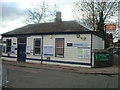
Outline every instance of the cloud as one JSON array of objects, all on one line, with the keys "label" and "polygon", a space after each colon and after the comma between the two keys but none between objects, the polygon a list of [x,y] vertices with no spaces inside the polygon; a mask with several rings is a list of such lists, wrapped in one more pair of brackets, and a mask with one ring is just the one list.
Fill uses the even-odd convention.
[{"label": "cloud", "polygon": [[12,2],[0,1],[0,34],[4,32],[6,32],[12,29],[15,29],[15,27],[22,26],[20,25],[24,23],[23,18],[25,18],[26,9],[22,8],[20,8],[21,3],[16,2]]},{"label": "cloud", "polygon": [[0,16],[2,19],[3,20],[13,20],[17,18],[21,17],[25,15],[25,9],[18,7],[21,5],[19,3],[15,2],[2,2],[2,14]]},{"label": "cloud", "polygon": [[34,3],[36,3],[40,2],[45,1],[49,3],[49,5],[52,5],[56,3],[56,5],[57,5],[59,9],[62,13],[63,20],[67,20],[71,19],[70,20],[74,18],[70,15],[72,15],[70,8],[71,5],[69,4],[74,4],[72,3],[79,0],[0,0],[0,33],[7,32],[7,31],[12,30],[21,26],[24,25],[25,21],[24,22],[26,15],[26,8],[32,7],[30,6]]}]

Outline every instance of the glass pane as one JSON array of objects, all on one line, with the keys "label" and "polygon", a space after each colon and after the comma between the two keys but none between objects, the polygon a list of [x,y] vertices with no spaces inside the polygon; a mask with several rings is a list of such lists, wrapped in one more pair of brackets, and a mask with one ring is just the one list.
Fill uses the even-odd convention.
[{"label": "glass pane", "polygon": [[56,55],[63,55],[63,48],[56,48]]},{"label": "glass pane", "polygon": [[11,52],[11,47],[7,47],[7,52]]},{"label": "glass pane", "polygon": [[19,38],[19,43],[26,43],[26,38]]},{"label": "glass pane", "polygon": [[63,40],[57,40],[57,47],[63,47]]},{"label": "glass pane", "polygon": [[34,50],[35,54],[40,54],[40,48],[35,48]]},{"label": "glass pane", "polygon": [[7,46],[11,46],[11,39],[8,39],[7,42]]},{"label": "glass pane", "polygon": [[35,46],[40,46],[40,40],[35,40]]}]

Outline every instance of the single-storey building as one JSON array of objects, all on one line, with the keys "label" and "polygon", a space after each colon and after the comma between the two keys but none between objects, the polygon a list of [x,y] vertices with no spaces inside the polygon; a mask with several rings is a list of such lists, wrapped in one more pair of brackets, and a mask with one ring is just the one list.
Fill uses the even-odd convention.
[{"label": "single-storey building", "polygon": [[2,58],[10,60],[19,61],[29,62],[33,62],[46,64],[50,64],[69,65],[74,66],[93,67],[94,65],[94,60],[92,52],[93,49],[104,49],[104,39],[103,35],[99,34],[95,31],[92,31],[76,22],[77,21],[62,21],[58,19],[58,22],[56,18],[56,22],[49,23],[31,24],[27,25],[9,32],[2,34],[3,46],[3,51]]}]

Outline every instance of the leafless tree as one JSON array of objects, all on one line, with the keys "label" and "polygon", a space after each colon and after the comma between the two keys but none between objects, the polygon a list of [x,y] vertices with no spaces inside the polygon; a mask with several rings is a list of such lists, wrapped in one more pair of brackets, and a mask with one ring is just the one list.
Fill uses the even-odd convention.
[{"label": "leafless tree", "polygon": [[35,4],[32,5],[30,9],[27,10],[27,14],[26,23],[33,23],[37,24],[37,23],[52,22],[54,20],[57,9],[56,4],[55,4],[52,6],[48,5],[47,2],[43,1],[43,2]]},{"label": "leafless tree", "polygon": [[109,18],[111,18],[116,15],[118,8],[118,3],[114,1],[115,2],[109,2],[109,0],[108,0],[105,2],[104,2],[101,0],[93,0],[91,1],[87,0],[89,1],[84,0],[83,2],[79,1],[80,2],[75,2],[74,5],[74,10],[73,8],[74,12],[74,16],[76,19],[77,20],[80,22],[82,22],[87,26],[90,28],[94,29],[92,30],[97,30],[101,32],[104,32],[104,26],[107,21],[111,19]]}]

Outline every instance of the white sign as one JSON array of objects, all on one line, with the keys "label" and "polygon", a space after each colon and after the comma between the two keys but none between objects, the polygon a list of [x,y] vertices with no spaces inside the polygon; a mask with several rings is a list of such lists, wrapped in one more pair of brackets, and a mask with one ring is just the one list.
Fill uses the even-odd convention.
[{"label": "white sign", "polygon": [[30,46],[26,46],[26,53],[29,53],[30,54],[31,47]]},{"label": "white sign", "polygon": [[55,52],[55,50],[53,46],[44,46],[44,55],[47,56],[54,56]]}]

